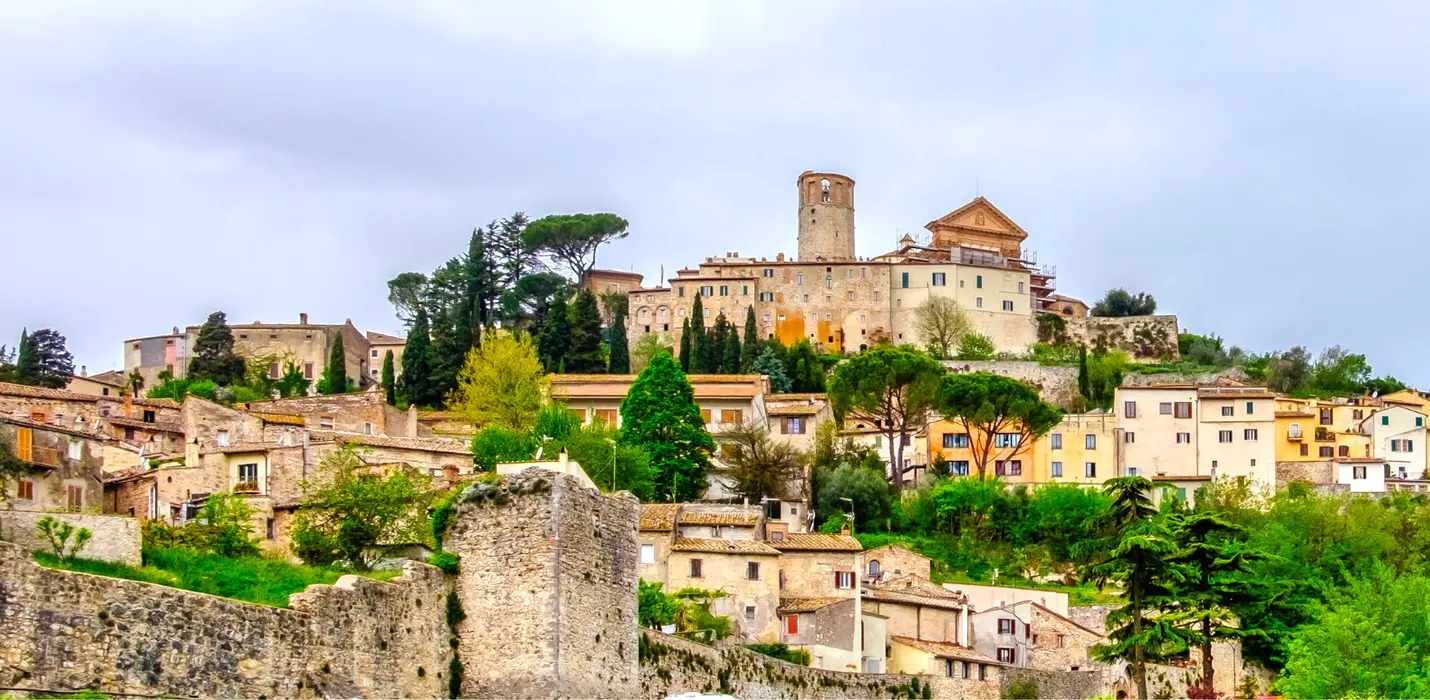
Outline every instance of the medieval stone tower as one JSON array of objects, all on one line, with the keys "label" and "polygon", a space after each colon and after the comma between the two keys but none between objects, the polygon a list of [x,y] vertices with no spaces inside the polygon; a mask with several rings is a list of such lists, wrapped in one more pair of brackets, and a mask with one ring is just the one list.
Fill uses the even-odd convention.
[{"label": "medieval stone tower", "polygon": [[853,180],[842,175],[807,171],[799,175],[798,246],[798,258],[801,262],[848,260],[855,259]]}]

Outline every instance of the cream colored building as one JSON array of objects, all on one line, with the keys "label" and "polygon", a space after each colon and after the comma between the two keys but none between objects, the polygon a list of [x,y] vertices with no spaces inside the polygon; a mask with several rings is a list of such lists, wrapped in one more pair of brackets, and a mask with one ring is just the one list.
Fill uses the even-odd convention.
[{"label": "cream colored building", "polygon": [[1426,415],[1404,405],[1391,405],[1364,419],[1361,424],[1362,431],[1370,436],[1373,456],[1384,460],[1391,477],[1401,479],[1424,479],[1427,465],[1426,452]]},{"label": "cream colored building", "polygon": [[1117,476],[1136,475],[1147,477],[1246,476],[1268,486],[1275,484],[1276,439],[1275,396],[1261,387],[1200,387],[1189,385],[1166,385],[1146,387],[1119,387],[1114,405],[1118,421],[1116,445]]},{"label": "cream colored building", "polygon": [[1116,446],[1118,421],[1115,415],[1109,412],[1066,414],[1062,420],[1040,439],[1032,451],[1034,462],[1034,480],[1038,483],[1063,483],[1096,485],[1115,475],[1116,466],[1114,456]]},{"label": "cream colored building", "polygon": [[1265,389],[1253,387],[1206,387],[1198,390],[1199,423],[1198,428],[1198,474],[1207,474],[1214,479],[1221,476],[1244,476],[1266,486],[1275,485],[1276,440],[1275,435],[1275,395]]},{"label": "cream colored building", "polygon": [[901,636],[891,637],[888,673],[927,675],[982,681],[996,687],[1001,680],[1003,669],[1007,666],[964,646],[949,642],[936,642]]}]

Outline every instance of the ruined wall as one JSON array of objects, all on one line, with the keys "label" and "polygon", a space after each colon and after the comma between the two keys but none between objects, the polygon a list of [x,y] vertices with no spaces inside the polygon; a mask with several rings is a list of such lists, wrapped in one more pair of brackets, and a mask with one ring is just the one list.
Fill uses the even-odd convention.
[{"label": "ruined wall", "polygon": [[919,697],[924,686],[929,686],[932,698],[989,699],[1001,697],[997,673],[984,680],[890,674],[858,674],[810,668],[781,661],[737,646],[714,647],[644,629],[640,645],[640,685],[638,697],[656,700],[685,693],[721,693],[749,700],[792,698],[868,698]]},{"label": "ruined wall", "polygon": [[499,485],[479,483],[467,488],[458,500],[456,521],[444,535],[444,546],[463,557],[455,588],[467,617],[458,627],[459,651],[467,670],[462,694],[470,696],[563,697],[632,697],[638,692],[637,643],[637,500],[626,493],[604,496],[571,478],[532,468]]},{"label": "ruined wall", "polygon": [[139,566],[142,562],[141,555],[142,540],[138,520],[124,517],[70,513],[50,513],[27,511],[2,511],[0,515],[0,539],[24,548],[28,551],[52,551],[51,546],[38,531],[36,524],[45,517],[69,523],[77,529],[86,527],[93,536],[80,552],[82,557]]},{"label": "ruined wall", "polygon": [[1011,697],[1014,686],[1021,686],[1025,688],[1031,683],[1038,698],[1083,699],[1103,696],[1103,674],[1100,670],[1080,671],[1053,671],[1028,668],[1004,669],[999,697]]},{"label": "ruined wall", "polygon": [[0,684],[15,688],[72,691],[86,688],[113,694],[220,697],[446,697],[446,674],[451,653],[445,606],[447,584],[440,571],[420,563],[407,563],[404,574],[389,584],[347,575],[332,586],[314,586],[292,597],[292,609],[279,609],[156,585],[42,568],[19,546],[0,542]]},{"label": "ruined wall", "polygon": [[1336,466],[1334,462],[1328,461],[1284,462],[1277,462],[1275,474],[1275,488],[1279,491],[1283,489],[1290,483],[1294,481],[1306,482],[1319,485],[1331,485],[1336,481]]},{"label": "ruined wall", "polygon": [[1100,339],[1109,347],[1119,347],[1136,359],[1157,359],[1164,356],[1174,359],[1179,356],[1178,341],[1179,328],[1177,319],[1173,314],[1130,317],[1106,317],[1066,318],[1066,333],[1070,340],[1092,346]]},{"label": "ruined wall", "polygon": [[1032,361],[944,361],[944,365],[953,373],[987,372],[1021,381],[1035,388],[1044,399],[1056,405],[1068,405],[1075,399],[1080,397],[1077,382],[1078,370],[1077,366],[1048,366]]}]

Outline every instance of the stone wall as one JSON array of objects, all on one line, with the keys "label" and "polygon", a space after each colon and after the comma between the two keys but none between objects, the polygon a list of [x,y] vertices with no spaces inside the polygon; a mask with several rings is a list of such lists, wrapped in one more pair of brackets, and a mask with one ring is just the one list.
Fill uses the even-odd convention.
[{"label": "stone wall", "polygon": [[292,609],[279,609],[156,585],[42,568],[19,546],[0,542],[0,684],[19,689],[70,691],[89,689],[111,694],[220,697],[444,697],[451,650],[445,608],[447,583],[442,573],[431,567],[409,561],[402,576],[388,583],[346,575],[333,586],[314,585],[291,599]]},{"label": "stone wall", "polygon": [[1119,347],[1135,359],[1157,359],[1165,356],[1175,360],[1179,355],[1178,337],[1179,329],[1177,318],[1173,314],[1114,318],[1106,317],[1066,318],[1066,333],[1070,340],[1091,346],[1102,340],[1110,347]]},{"label": "stone wall", "polygon": [[1054,671],[1029,668],[1005,669],[1003,673],[999,697],[1010,697],[1015,686],[1032,683],[1037,697],[1042,698],[1076,699],[1095,698],[1103,695],[1103,675],[1101,670],[1074,671]]},{"label": "stone wall", "polygon": [[788,698],[867,698],[920,697],[923,686],[930,686],[930,697],[978,700],[1000,698],[1000,682],[996,674],[985,680],[891,674],[858,674],[810,668],[788,663],[736,646],[714,647],[644,629],[640,644],[640,685],[638,697],[657,700],[685,693],[719,693],[749,700]]},{"label": "stone wall", "polygon": [[457,520],[444,535],[444,546],[462,557],[455,588],[467,617],[458,627],[459,651],[467,670],[462,694],[469,696],[561,697],[632,697],[638,692],[637,643],[637,500],[626,493],[605,496],[570,478],[532,468],[499,485],[478,483],[466,489],[458,500]]},{"label": "stone wall", "polygon": [[29,551],[52,551],[51,546],[38,531],[36,524],[46,516],[72,524],[76,529],[87,528],[93,536],[80,552],[83,557],[138,566],[142,563],[141,553],[142,539],[138,521],[132,518],[114,516],[67,513],[49,513],[29,511],[2,511],[0,515],[0,539],[24,548]]},{"label": "stone wall", "polygon": [[1332,485],[1336,480],[1336,464],[1330,461],[1309,461],[1307,462],[1277,462],[1275,476],[1276,480],[1275,487],[1278,491],[1282,490],[1290,483],[1295,481],[1306,482],[1318,485]]},{"label": "stone wall", "polygon": [[1050,366],[1031,361],[945,361],[944,365],[953,373],[987,372],[1011,378],[1026,383],[1035,388],[1044,399],[1056,405],[1069,405],[1080,396],[1077,383],[1078,371],[1077,366]]},{"label": "stone wall", "polygon": [[1183,384],[1209,385],[1224,381],[1244,383],[1251,381],[1249,376],[1239,366],[1213,372],[1182,372],[1149,374],[1135,373],[1130,373],[1124,376],[1122,386],[1149,386]]}]

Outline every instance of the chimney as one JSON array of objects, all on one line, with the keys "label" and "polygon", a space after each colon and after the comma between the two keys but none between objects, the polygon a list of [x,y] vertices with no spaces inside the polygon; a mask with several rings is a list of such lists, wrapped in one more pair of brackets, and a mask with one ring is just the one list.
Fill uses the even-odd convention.
[{"label": "chimney", "polygon": [[171,335],[178,335],[179,333],[179,329],[178,327],[174,327],[173,326]]},{"label": "chimney", "polygon": [[87,377],[87,369],[85,365],[81,365],[79,376],[82,377]]},{"label": "chimney", "polygon": [[560,467],[560,471],[563,473],[569,473],[568,470],[569,457],[565,448],[563,447],[558,456],[558,463]]},{"label": "chimney", "polygon": [[133,405],[133,397],[129,394],[124,395],[123,409],[125,417],[131,417]]},{"label": "chimney", "polygon": [[407,433],[406,437],[418,437],[418,415],[416,405],[410,405],[408,410],[406,423]]},{"label": "chimney", "polygon": [[308,315],[306,312],[302,312],[299,314],[300,320],[300,325],[308,325]]}]

